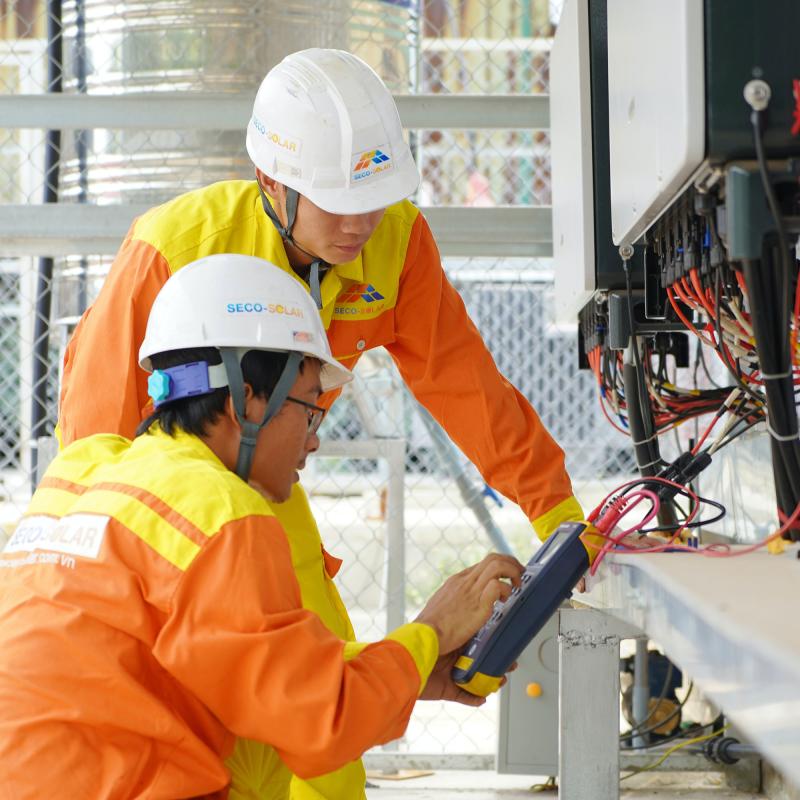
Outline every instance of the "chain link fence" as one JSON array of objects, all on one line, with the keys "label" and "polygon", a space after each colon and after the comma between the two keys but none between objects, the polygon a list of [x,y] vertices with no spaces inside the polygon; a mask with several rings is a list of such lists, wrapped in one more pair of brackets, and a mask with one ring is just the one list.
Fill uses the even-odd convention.
[{"label": "chain link fence", "polygon": [[[547,93],[549,49],[560,4],[543,0],[264,0],[254,3],[208,0],[18,2],[0,1],[0,93],[35,94],[58,88],[54,67],[62,60],[64,93],[110,94],[169,91],[253,93],[268,68],[289,52],[309,46],[341,47],[362,55],[397,93],[466,94]],[[348,457],[347,443],[395,436],[405,441],[405,616],[411,619],[445,576],[484,556],[498,531],[522,560],[532,548],[531,527],[515,504],[497,496],[429,422],[406,392],[386,353],[373,352],[359,366],[358,390],[345,394],[325,423],[323,434],[344,449],[312,461],[304,477],[327,548],[346,562],[337,579],[360,638],[379,638],[386,630],[390,466],[381,457]],[[564,449],[579,498],[588,506],[632,466],[625,439],[605,424],[597,408],[591,374],[578,372],[576,331],[554,325],[552,266],[547,259],[448,258],[444,264],[504,374],[532,401]],[[35,204],[48,198],[63,203],[157,203],[212,181],[252,176],[241,132],[108,130],[64,131],[55,147],[57,169],[47,169],[45,130],[0,130],[0,182],[3,204]],[[47,386],[39,401],[48,433],[55,423],[60,356],[75,322],[102,285],[110,259],[98,256],[71,256],[56,260],[49,283],[51,307],[42,304],[36,275],[47,275],[37,258],[5,256],[0,247],[0,524],[10,529],[28,500],[34,381]],[[424,178],[416,201],[431,206],[549,205],[550,199],[549,142],[547,131],[463,130],[408,132]],[[480,710],[435,703],[420,704],[398,749],[412,753],[487,754],[495,751],[497,703],[494,697]],[[479,509],[488,510],[493,528],[480,520]]]}]

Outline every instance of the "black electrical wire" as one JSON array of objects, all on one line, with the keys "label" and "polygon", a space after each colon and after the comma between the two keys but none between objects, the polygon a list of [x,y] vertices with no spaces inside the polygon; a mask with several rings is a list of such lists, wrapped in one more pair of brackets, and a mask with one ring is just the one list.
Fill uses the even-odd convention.
[{"label": "black electrical wire", "polygon": [[714,453],[750,429],[760,422],[764,421],[764,402],[762,398],[757,398],[758,405],[750,410],[744,407],[749,401],[748,395],[742,395],[731,409],[729,409],[729,413],[739,418],[735,424],[724,435],[722,439],[718,439],[704,448],[701,452],[710,453],[713,447]]},{"label": "black electrical wire", "polygon": [[782,442],[778,437],[797,436],[797,415],[794,402],[794,387],[790,364],[782,360],[776,348],[774,319],[770,315],[770,309],[775,307],[775,288],[772,281],[771,271],[750,260],[743,260],[743,267],[751,302],[751,318],[760,359],[762,376],[787,374],[785,378],[768,378],[764,380],[769,423],[776,435],[770,436],[779,508],[785,513],[790,513],[800,499],[800,453],[797,439]]},{"label": "black electrical wire", "polygon": [[737,438],[751,429],[756,425],[764,421],[763,415],[754,419],[744,418],[741,422],[745,424],[738,423],[726,434],[724,439],[718,444],[715,443],[715,453],[720,449],[728,445]]},{"label": "black electrical wire", "polygon": [[[692,502],[696,508],[704,504],[718,509],[719,513],[712,518],[696,520],[686,523],[678,523],[671,525],[662,525],[637,530],[637,534],[642,535],[655,532],[674,532],[680,529],[692,529],[701,527],[718,521],[726,515],[727,511],[726,507],[721,503],[699,495],[694,496],[685,488],[675,489],[676,496],[684,496]],[[642,487],[657,491],[666,484],[645,476],[638,480],[630,482],[619,494],[624,495],[630,493],[638,487]],[[684,517],[689,516],[684,513]]]},{"label": "black electrical wire", "polygon": [[[754,109],[750,117],[760,177],[777,233],[777,240],[773,247],[768,240],[763,243],[761,263],[745,260],[743,265],[751,303],[751,312],[764,380],[769,422],[772,429],[771,446],[778,504],[783,513],[788,514],[800,498],[798,476],[800,469],[800,444],[797,439],[798,430],[794,394],[789,329],[792,311],[790,288],[792,282],[791,263],[785,226],[770,177],[763,144],[765,113]],[[780,310],[777,327],[764,309],[776,307]],[[777,249],[776,266],[780,264],[780,276],[775,275],[769,266]]]},{"label": "black electrical wire", "polygon": [[[720,389],[724,388],[719,385],[713,378],[710,373],[703,354],[703,342],[698,338],[696,342],[697,346],[696,364],[697,362],[701,366],[706,377],[713,387],[713,388]],[[695,386],[697,382],[695,376]]]},{"label": "black electrical wire", "polygon": [[633,309],[632,290],[632,280],[629,259],[623,259],[623,269],[625,274],[626,286],[627,308],[630,332],[631,346],[633,350],[636,373],[636,384],[641,412],[641,419],[644,429],[644,437],[650,452],[649,462],[659,461],[659,454],[653,451],[652,445],[654,436],[653,423],[649,409],[650,409],[649,398],[645,381],[646,377],[638,346]]},{"label": "black electrical wire", "polygon": [[[685,738],[688,739],[697,736],[700,732],[713,727],[718,724],[718,719],[706,724],[697,724],[670,735],[646,744],[640,747],[620,747],[621,751],[630,751],[652,749],[660,747],[673,741]],[[645,771],[636,768],[635,772]]]},{"label": "black electrical wire", "polygon": [[693,529],[703,527],[719,521],[726,516],[727,510],[724,505],[706,498],[700,498],[702,502],[713,506],[719,509],[719,513],[711,518],[695,520],[691,522],[667,526],[660,526],[640,529],[636,532],[642,535],[657,532],[674,532],[680,529]]},{"label": "black electrical wire", "polygon": [[[791,298],[789,290],[791,283],[791,265],[785,226],[780,210],[774,188],[770,179],[763,143],[763,132],[765,125],[765,117],[764,110],[758,110],[754,109],[750,116],[757,161],[761,180],[768,204],[776,226],[780,251],[783,279],[783,285],[779,287],[779,297],[784,301],[781,309],[780,330],[788,332],[792,309]],[[786,350],[781,354],[785,357],[789,351],[787,338],[786,343]]]}]

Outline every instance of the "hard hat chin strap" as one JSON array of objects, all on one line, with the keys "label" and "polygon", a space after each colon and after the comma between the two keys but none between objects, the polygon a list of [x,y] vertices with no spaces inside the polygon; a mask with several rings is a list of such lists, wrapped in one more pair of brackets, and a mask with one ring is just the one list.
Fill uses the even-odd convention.
[{"label": "hard hat chin strap", "polygon": [[227,376],[229,389],[235,413],[242,428],[235,472],[244,482],[248,482],[258,435],[261,429],[265,427],[285,402],[296,379],[304,356],[299,352],[290,352],[285,366],[269,398],[265,412],[260,424],[249,421],[245,418],[245,386],[240,360],[243,352],[234,348],[219,348]]},{"label": "hard hat chin strap", "polygon": [[287,194],[286,199],[287,221],[285,227],[281,222],[261,184],[259,179],[257,182],[264,210],[283,239],[297,246],[294,241],[292,235],[292,230],[295,223],[299,198],[299,194],[296,190],[286,187]]},{"label": "hard hat chin strap", "polygon": [[285,227],[281,222],[259,181],[257,181],[263,207],[265,212],[272,222],[282,239],[308,255],[314,259],[309,266],[309,275],[308,282],[311,295],[316,304],[318,309],[322,308],[320,281],[319,273],[321,268],[326,269],[330,267],[328,263],[306,250],[294,240],[292,232],[296,219],[299,197],[299,193],[294,189],[286,186],[286,200],[287,222]]},{"label": "hard hat chin strap", "polygon": [[320,277],[320,267],[326,268],[330,265],[320,259],[315,259],[311,264],[309,268],[309,275],[308,280],[310,293],[318,309],[322,308]]}]

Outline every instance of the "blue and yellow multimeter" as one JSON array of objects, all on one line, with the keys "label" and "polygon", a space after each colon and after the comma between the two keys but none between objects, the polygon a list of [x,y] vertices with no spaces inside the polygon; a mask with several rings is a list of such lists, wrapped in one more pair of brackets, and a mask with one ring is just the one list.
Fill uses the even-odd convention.
[{"label": "blue and yellow multimeter", "polygon": [[509,598],[503,603],[498,602],[490,618],[471,640],[458,660],[452,672],[453,681],[466,691],[479,696],[485,696],[497,690],[505,673],[565,599],[571,595],[572,590],[589,566],[589,555],[579,537],[589,526],[582,522],[563,523],[545,542],[528,562],[519,587],[514,588]]}]

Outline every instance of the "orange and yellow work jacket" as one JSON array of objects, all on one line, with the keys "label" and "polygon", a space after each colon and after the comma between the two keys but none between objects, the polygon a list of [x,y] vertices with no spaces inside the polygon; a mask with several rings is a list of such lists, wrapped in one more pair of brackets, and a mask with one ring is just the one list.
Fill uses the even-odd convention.
[{"label": "orange and yellow work jacket", "polygon": [[[383,345],[394,359],[407,385],[479,470],[488,484],[519,504],[543,539],[561,522],[582,513],[573,496],[562,453],[527,400],[501,375],[457,293],[445,276],[433,237],[423,216],[409,201],[390,206],[360,255],[351,262],[334,266],[321,281],[322,315],[334,356],[351,369],[366,350]],[[145,372],[138,367],[137,358],[152,301],[170,274],[196,259],[215,253],[238,253],[262,257],[293,274],[280,236],[264,212],[256,181],[227,181],[185,194],[142,215],[130,229],[96,302],[82,318],[66,351],[59,424],[63,444],[100,431],[131,437],[149,406]]]},{"label": "orange and yellow work jacket", "polygon": [[173,438],[156,429],[132,442],[114,435],[91,436],[65,449],[52,463],[0,560],[0,799],[115,800],[227,797],[230,775],[224,764],[237,735],[268,744],[276,770],[269,797],[285,796],[290,773],[310,779],[356,760],[368,748],[400,736],[438,655],[438,639],[430,627],[412,622],[374,644],[347,643],[332,634],[315,614],[303,609],[284,531],[264,499],[225,467],[199,438],[182,433]]},{"label": "orange and yellow work jacket", "polygon": [[[583,518],[564,467],[563,455],[526,399],[499,373],[460,297],[444,275],[436,245],[425,219],[410,202],[402,202],[389,208],[360,255],[354,261],[332,267],[321,282],[322,316],[334,356],[351,369],[366,350],[383,345],[393,357],[407,385],[479,469],[488,483],[521,505],[543,539],[563,520]],[[62,444],[102,431],[132,437],[137,425],[150,412],[146,373],[138,367],[138,349],[144,337],[149,310],[159,289],[174,271],[203,256],[227,252],[255,255],[270,261],[293,275],[281,238],[263,210],[255,181],[228,181],[191,192],[151,210],[133,223],[98,298],[79,322],[65,356],[59,422]],[[287,534],[304,604],[341,638],[354,639],[348,616],[330,576],[332,559],[326,556],[304,492],[297,486],[289,502],[272,507]],[[364,770],[358,762],[310,782],[292,781],[292,800],[364,797]],[[241,741],[229,765],[235,777],[231,797],[269,797],[258,793],[271,769],[269,760],[263,770],[258,747]],[[336,397],[332,393],[321,401],[329,406]]]}]

